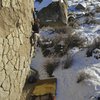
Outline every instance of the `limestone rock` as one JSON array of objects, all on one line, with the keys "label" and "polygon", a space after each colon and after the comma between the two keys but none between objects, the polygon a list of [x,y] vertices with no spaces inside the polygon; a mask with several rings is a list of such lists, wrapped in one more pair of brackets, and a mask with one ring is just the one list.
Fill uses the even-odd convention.
[{"label": "limestone rock", "polygon": [[3,38],[0,37],[0,44],[3,44]]},{"label": "limestone rock", "polygon": [[8,55],[7,53],[7,58],[10,62],[12,60],[15,55],[15,52],[13,50],[9,50]]},{"label": "limestone rock", "polygon": [[5,68],[7,75],[9,75],[13,72],[14,68],[14,66],[10,63],[12,62],[8,62],[5,66]]},{"label": "limestone rock", "polygon": [[18,71],[13,71],[10,75],[10,83],[13,84],[14,84],[14,82],[17,76]]},{"label": "limestone rock", "polygon": [[8,40],[6,38],[4,41],[3,47],[4,45],[4,54],[7,54],[9,50]]},{"label": "limestone rock", "polygon": [[4,7],[10,7],[10,0],[3,0],[2,5]]},{"label": "limestone rock", "polygon": [[20,100],[21,93],[25,83],[25,80],[27,76],[29,68],[26,67],[29,66],[29,63],[24,63],[27,62],[30,60],[30,48],[29,39],[31,32],[31,23],[32,17],[31,8],[33,8],[33,0],[0,0],[0,100]]},{"label": "limestone rock", "polygon": [[8,76],[7,76],[2,85],[2,86],[5,91],[9,91],[10,87],[10,81]]},{"label": "limestone rock", "polygon": [[6,65],[8,61],[7,56],[8,55],[4,55],[3,57],[3,61],[4,65]]},{"label": "limestone rock", "polygon": [[0,100],[7,100],[7,98],[9,94],[9,92],[8,91],[4,91],[1,87],[0,90]]},{"label": "limestone rock", "polygon": [[0,63],[2,60],[2,55],[0,55]]},{"label": "limestone rock", "polygon": [[18,38],[18,33],[19,35],[18,30],[14,29],[16,30],[11,29],[13,30],[12,34],[13,38],[16,37]]},{"label": "limestone rock", "polygon": [[14,44],[13,47],[14,51],[18,51],[20,46],[20,42],[18,37],[17,39],[15,36],[14,40]]},{"label": "limestone rock", "polygon": [[3,47],[1,43],[0,45],[0,54],[4,53],[3,52]]},{"label": "limestone rock", "polygon": [[6,75],[5,76],[5,71],[3,70],[1,71],[0,72],[0,86],[2,84],[4,80]]},{"label": "limestone rock", "polygon": [[[25,76],[25,67],[23,71],[22,70],[21,82],[22,84],[24,80],[25,82],[26,77]],[[22,86],[23,88],[23,85]]]},{"label": "limestone rock", "polygon": [[13,39],[11,34],[6,38],[8,38],[9,44],[9,45],[13,45]]},{"label": "limestone rock", "polygon": [[25,57],[20,57],[20,68],[18,69],[22,70],[25,66],[24,67]]},{"label": "limestone rock", "polygon": [[[12,60],[10,61],[14,67],[16,66],[17,58],[14,56]],[[16,68],[15,67],[15,69],[16,69]]]},{"label": "limestone rock", "polygon": [[20,43],[21,44],[23,44],[24,40],[23,42],[24,35],[22,34],[19,35]]},{"label": "limestone rock", "polygon": [[9,99],[12,100],[16,100],[17,98],[16,94],[14,90],[14,88],[15,88],[13,84],[12,85],[10,90],[10,94]]},{"label": "limestone rock", "polygon": [[3,68],[4,65],[2,61],[0,61],[0,71],[4,69]]},{"label": "limestone rock", "polygon": [[17,69],[18,70],[20,65],[20,61],[18,60],[20,60],[18,56],[16,59],[15,69]]}]

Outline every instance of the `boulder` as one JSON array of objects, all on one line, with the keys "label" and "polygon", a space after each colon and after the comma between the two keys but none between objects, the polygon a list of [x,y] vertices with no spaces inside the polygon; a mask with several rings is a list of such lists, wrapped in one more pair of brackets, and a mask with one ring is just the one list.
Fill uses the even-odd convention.
[{"label": "boulder", "polygon": [[77,11],[78,10],[85,10],[86,8],[86,3],[84,2],[82,2],[80,3],[76,6]]},{"label": "boulder", "polygon": [[39,11],[37,13],[37,17],[39,18],[41,26],[48,26],[46,25],[51,26],[56,26],[57,24],[57,26],[61,25],[59,26],[64,25],[68,24],[67,23],[67,7],[66,3],[65,3],[61,1],[62,2],[58,1],[53,2],[53,1],[49,4],[47,5],[49,6],[44,7]]}]

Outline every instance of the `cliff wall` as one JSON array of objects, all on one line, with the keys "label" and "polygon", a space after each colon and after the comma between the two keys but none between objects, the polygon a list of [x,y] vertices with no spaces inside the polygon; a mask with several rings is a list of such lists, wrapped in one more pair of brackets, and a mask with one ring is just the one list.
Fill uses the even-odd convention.
[{"label": "cliff wall", "polygon": [[33,0],[0,0],[0,100],[20,100],[20,96],[22,91],[23,85],[24,87],[25,80],[29,70],[30,58],[30,46],[29,39],[31,32],[31,25],[32,15],[31,10],[33,6]]}]

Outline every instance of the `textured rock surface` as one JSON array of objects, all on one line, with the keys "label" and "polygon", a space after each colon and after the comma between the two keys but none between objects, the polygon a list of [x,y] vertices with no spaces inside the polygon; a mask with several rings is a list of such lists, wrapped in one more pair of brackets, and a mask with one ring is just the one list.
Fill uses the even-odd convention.
[{"label": "textured rock surface", "polygon": [[25,82],[25,80],[29,70],[30,56],[30,46],[29,39],[31,32],[31,22],[32,18],[31,9],[33,6],[33,0],[0,0],[0,100],[20,100],[20,96]]},{"label": "textured rock surface", "polygon": [[[47,1],[49,0],[45,0],[41,3],[39,3],[36,8],[40,8],[38,7],[43,8],[41,10],[37,12],[37,15],[40,20],[41,27],[42,26],[51,26],[55,27],[58,26],[62,26],[63,24],[63,26],[67,25],[67,16],[68,18],[67,14],[68,16],[67,9],[67,3],[63,2],[60,2],[64,0],[60,0],[55,2],[51,0],[51,3],[49,4],[49,6]],[[46,7],[42,7],[43,2],[45,4],[47,2],[48,7],[47,5]],[[50,2],[50,0],[48,1]]]}]

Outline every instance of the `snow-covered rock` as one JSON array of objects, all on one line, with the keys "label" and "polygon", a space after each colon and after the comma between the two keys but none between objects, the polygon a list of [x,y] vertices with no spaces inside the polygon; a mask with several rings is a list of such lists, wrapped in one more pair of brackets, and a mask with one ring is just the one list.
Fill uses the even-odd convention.
[{"label": "snow-covered rock", "polygon": [[81,3],[80,1],[76,7],[77,10],[85,10],[87,6],[85,2],[83,0]]}]

